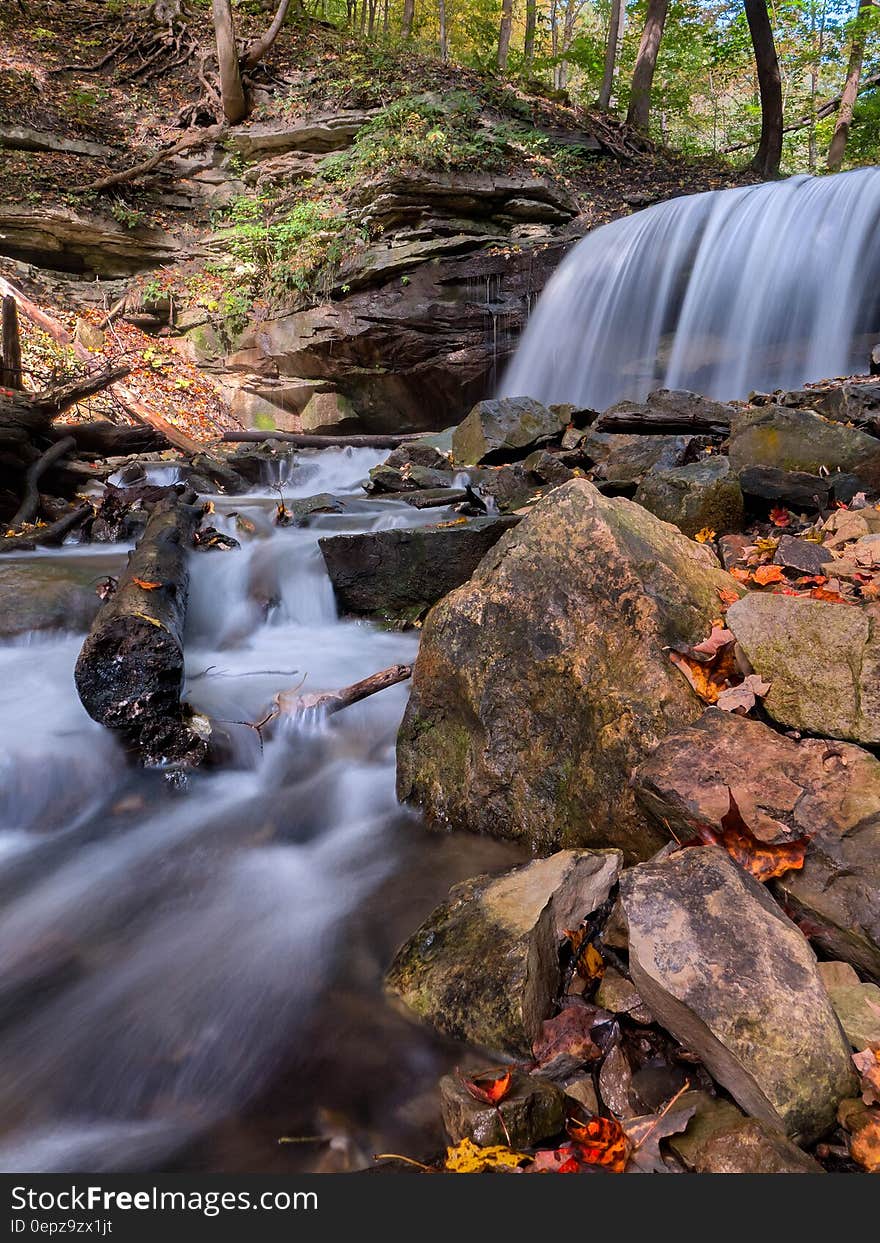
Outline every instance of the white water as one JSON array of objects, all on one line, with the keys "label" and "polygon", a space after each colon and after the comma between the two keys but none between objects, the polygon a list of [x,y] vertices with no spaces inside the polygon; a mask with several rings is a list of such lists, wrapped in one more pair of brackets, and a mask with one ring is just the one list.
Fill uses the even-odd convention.
[{"label": "white water", "polygon": [[722,399],[743,398],[752,390],[770,391],[826,377],[865,371],[868,346],[880,338],[880,167],[822,178],[796,177],[782,182],[680,197],[602,227],[582,240],[555,273],[538,302],[500,389],[502,395],[529,395],[545,402],[566,402],[602,410],[621,398],[640,399],[656,387],[684,388]]},{"label": "white water", "polygon": [[[359,1082],[351,1098],[390,1096],[400,1062],[418,1092],[439,1073],[428,1038],[386,1033],[379,994],[383,961],[455,880],[507,861],[474,841],[452,861],[442,845],[421,844],[411,859],[407,839],[422,842],[417,818],[397,808],[394,786],[394,742],[407,691],[395,686],[334,718],[276,732],[265,744],[244,722],[260,720],[276,691],[302,682],[309,692],[337,688],[416,653],[416,637],[339,619],[316,540],[323,534],[438,521],[445,513],[365,499],[359,484],[380,454],[330,450],[303,459],[284,487],[285,499],[327,491],[348,497],[346,513],[318,516],[310,528],[276,528],[271,515],[279,495],[271,489],[241,497],[215,497],[215,524],[239,536],[242,550],[193,554],[187,640],[188,700],[230,730],[230,758],[225,768],[193,777],[187,792],[175,792],[159,777],[127,768],[115,740],[85,717],[71,677],[82,635],[46,635],[0,645],[0,1169],[33,1171],[165,1168],[184,1147],[246,1109],[291,1060],[304,1069],[294,1103],[309,1119],[293,1125],[314,1132],[309,1112],[350,1076]],[[333,1052],[336,1024],[323,999],[347,971],[372,998],[356,1040]],[[326,1081],[308,1069],[332,1054],[342,1068]],[[372,948],[360,928],[373,904],[380,944]],[[236,512],[256,528],[247,537],[236,530]],[[308,1035],[316,1023],[332,1034],[318,1042]],[[72,548],[53,555],[60,559],[83,556]],[[406,885],[392,880],[406,866]]]}]

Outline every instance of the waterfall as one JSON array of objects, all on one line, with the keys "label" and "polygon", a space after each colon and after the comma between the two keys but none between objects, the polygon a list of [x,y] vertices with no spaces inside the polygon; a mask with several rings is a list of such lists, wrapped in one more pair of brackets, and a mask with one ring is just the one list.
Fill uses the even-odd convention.
[{"label": "waterfall", "polygon": [[656,387],[685,388],[725,400],[747,397],[749,391],[796,387],[807,381],[866,370],[867,347],[880,338],[880,168],[866,168],[827,178],[800,176],[783,181],[676,198],[602,227],[580,241],[546,286],[501,386],[501,395],[529,395],[545,402],[566,402],[602,410],[620,399],[640,399]]}]

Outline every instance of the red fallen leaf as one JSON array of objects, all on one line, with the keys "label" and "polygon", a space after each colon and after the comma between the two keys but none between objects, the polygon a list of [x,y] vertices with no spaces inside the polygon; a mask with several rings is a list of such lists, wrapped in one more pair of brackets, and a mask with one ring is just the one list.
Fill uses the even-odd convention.
[{"label": "red fallen leaf", "polygon": [[533,1054],[538,1066],[544,1066],[563,1055],[585,1062],[595,1061],[602,1056],[601,1051],[592,1038],[592,1027],[595,1020],[596,1011],[593,1007],[578,1005],[564,1007],[557,1016],[542,1023],[541,1033],[533,1044]]},{"label": "red fallen leaf", "polygon": [[775,565],[764,565],[758,567],[754,572],[752,577],[755,582],[762,586],[766,585],[773,582],[779,582],[784,581],[784,576],[782,567]]},{"label": "red fallen leaf", "polygon": [[461,1076],[463,1084],[469,1093],[476,1099],[486,1104],[497,1105],[508,1095],[512,1084],[512,1072],[509,1068],[502,1071],[492,1070],[478,1073],[470,1077]]},{"label": "red fallen leaf", "polygon": [[557,1149],[538,1150],[534,1154],[533,1168],[535,1172],[547,1172],[564,1174],[571,1173],[580,1173],[582,1169],[578,1156],[578,1148],[573,1144],[566,1144]]},{"label": "red fallen leaf", "polygon": [[780,507],[775,507],[770,510],[769,517],[773,525],[779,528],[783,528],[791,524],[791,514],[787,509]]},{"label": "red fallen leaf", "polygon": [[155,581],[144,580],[138,577],[134,577],[132,581],[136,585],[143,590],[150,591],[156,590],[162,586],[161,582]]},{"label": "red fallen leaf", "polygon": [[577,1146],[580,1160],[589,1165],[598,1165],[615,1173],[623,1173],[633,1146],[617,1119],[594,1115],[583,1121],[571,1116],[565,1125],[568,1133]]},{"label": "red fallen leaf", "polygon": [[735,641],[735,635],[728,629],[713,625],[710,636],[693,647],[691,651],[708,656],[714,656],[717,652]]},{"label": "red fallen leaf", "polygon": [[[805,575],[796,579],[795,582],[800,586],[814,585],[821,586],[828,582],[828,578],[824,575]],[[858,579],[858,575],[854,576]]]},{"label": "red fallen leaf", "polygon": [[710,824],[699,824],[694,828],[701,843],[705,845],[722,845],[735,862],[761,882],[783,875],[787,871],[802,868],[810,838],[806,836],[790,841],[778,843],[766,843],[757,838],[744,820],[732,793],[729,789],[729,809],[722,818],[720,835]]}]

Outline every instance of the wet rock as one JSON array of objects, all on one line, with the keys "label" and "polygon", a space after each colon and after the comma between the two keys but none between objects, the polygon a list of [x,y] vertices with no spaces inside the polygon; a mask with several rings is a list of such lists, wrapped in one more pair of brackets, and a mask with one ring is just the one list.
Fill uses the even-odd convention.
[{"label": "wet rock", "polygon": [[574,1101],[590,1114],[595,1114],[599,1112],[599,1104],[592,1077],[587,1075],[579,1075],[564,1084],[563,1089],[564,1095]]},{"label": "wet rock", "polygon": [[810,409],[832,420],[845,423],[868,424],[880,416],[880,383],[864,380],[854,380],[817,385],[809,388],[784,393],[782,397],[783,404]]},{"label": "wet rock", "polygon": [[710,456],[699,461],[673,469],[654,469],[644,476],[633,498],[656,516],[679,527],[682,532],[692,538],[702,529],[708,528],[718,533],[739,531],[743,523],[743,497],[738,478],[731,471],[728,459],[721,456]]},{"label": "wet rock", "polygon": [[855,474],[867,487],[880,488],[880,441],[860,430],[831,421],[811,412],[774,405],[747,408],[735,414],[732,420],[729,452],[731,465],[737,471],[758,465],[783,470],[817,474],[824,470]]},{"label": "wet rock", "polygon": [[649,1024],[654,1020],[631,981],[611,967],[607,967],[596,993],[596,1003],[606,1010],[616,1014],[622,1014],[638,1023]]},{"label": "wet rock", "polygon": [[741,469],[739,475],[741,490],[747,499],[763,501],[770,505],[781,505],[799,512],[803,510],[809,511],[827,508],[829,501],[829,484],[827,478],[799,471],[787,471],[776,468],[756,465]]},{"label": "wet rock", "polygon": [[308,519],[315,515],[322,514],[344,512],[345,508],[344,501],[330,493],[321,493],[309,497],[295,499],[288,503],[288,508],[292,511],[297,525],[308,525]]},{"label": "wet rock", "polygon": [[417,509],[437,508],[457,504],[466,500],[467,494],[464,489],[452,488],[440,488],[383,494],[383,500],[399,500]]},{"label": "wet rock", "polygon": [[667,645],[702,639],[718,607],[717,589],[742,590],[719,568],[713,554],[627,500],[604,498],[592,484],[578,478],[547,494],[483,561],[470,580],[433,610],[426,622],[411,696],[398,741],[398,789],[401,799],[418,802],[437,820],[497,836],[521,838],[542,851],[565,845],[621,846],[630,857],[648,857],[664,840],[637,807],[628,785],[632,769],[663,735],[695,719],[702,710],[697,698],[668,660]]},{"label": "wet rock", "polygon": [[544,450],[536,450],[523,461],[522,467],[525,472],[535,477],[538,482],[558,486],[574,477],[574,471],[562,461],[559,457]]},{"label": "wet rock", "polygon": [[633,776],[638,801],[682,841],[693,835],[698,825],[708,824],[720,833],[732,792],[743,818],[759,839],[771,842],[811,836],[803,869],[790,871],[773,883],[777,894],[793,916],[802,917],[810,936],[828,953],[850,960],[875,979],[880,979],[880,764],[871,754],[853,745],[812,739],[796,742],[760,723],[711,707],[696,724],[664,739]]},{"label": "wet rock", "polygon": [[401,528],[327,537],[318,541],[341,609],[347,613],[414,617],[470,577],[485,554],[518,519],[512,517],[478,518],[455,524],[412,528]]},{"label": "wet rock", "polygon": [[686,1094],[680,1103],[696,1105],[696,1112],[683,1133],[670,1136],[667,1141],[673,1151],[692,1172],[699,1173],[736,1174],[775,1174],[824,1173],[823,1167],[799,1148],[780,1131],[754,1118],[748,1118],[730,1102],[712,1097],[707,1093],[694,1091]]},{"label": "wet rock", "polygon": [[451,488],[455,477],[454,472],[426,467],[415,464],[407,464],[401,467],[395,467],[385,463],[370,470],[369,475],[372,492],[401,492],[431,489]]},{"label": "wet rock", "polygon": [[447,1075],[440,1082],[441,1111],[445,1128],[454,1145],[466,1138],[481,1146],[508,1145],[516,1149],[527,1148],[561,1131],[564,1126],[563,1093],[555,1084],[541,1077],[516,1074],[514,1083],[509,1093],[497,1107],[476,1100],[467,1089],[459,1075]]},{"label": "wet rock", "polygon": [[483,498],[491,498],[501,513],[514,513],[524,506],[537,494],[533,478],[526,471],[523,463],[514,463],[490,469],[484,472],[478,482],[478,493]]},{"label": "wet rock", "polygon": [[357,412],[349,399],[337,392],[315,392],[300,414],[301,428],[304,433],[320,434],[325,431],[340,434],[361,430]]},{"label": "wet rock", "polygon": [[823,566],[828,559],[828,554],[815,542],[786,535],[782,535],[773,559],[773,563],[797,571],[805,575],[818,575],[823,573]]},{"label": "wet rock", "polygon": [[544,1019],[548,1017],[561,984],[559,953],[566,929],[574,927],[605,901],[618,876],[621,859],[618,852],[563,851],[497,877],[481,876],[453,887],[446,902],[436,909],[396,955],[386,977],[387,988],[410,1009],[453,1039],[469,1041],[503,1053],[528,1054]]},{"label": "wet rock", "polygon": [[635,484],[651,470],[678,467],[684,464],[692,437],[678,436],[607,433],[590,430],[580,443],[581,452],[593,463],[593,475],[598,480],[619,486]]},{"label": "wet rock", "polygon": [[449,453],[442,452],[428,438],[419,439],[402,445],[390,453],[383,464],[385,467],[397,469],[416,466],[436,471],[448,471],[450,467]]},{"label": "wet rock", "polygon": [[609,1050],[604,1059],[599,1074],[599,1091],[603,1102],[607,1109],[619,1119],[631,1118],[638,1112],[631,1099],[632,1072],[626,1055],[620,1045],[615,1045]]},{"label": "wet rock", "polygon": [[819,972],[841,1025],[853,1048],[859,1051],[880,1042],[880,987],[872,983],[862,983],[852,966],[844,961],[819,963]]},{"label": "wet rock", "polygon": [[452,455],[455,463],[461,465],[476,465],[486,462],[500,462],[520,455],[523,450],[548,441],[560,435],[566,425],[561,415],[553,412],[539,402],[527,397],[488,399],[478,403],[458,426],[453,434]]},{"label": "wet rock", "polygon": [[872,347],[869,357],[869,371],[872,376],[880,375],[880,342]]},{"label": "wet rock", "polygon": [[651,863],[637,865],[621,877],[621,900],[629,930],[630,968],[635,985],[660,1024],[703,1061],[710,1073],[748,1113],[806,1143],[822,1136],[834,1123],[838,1102],[853,1091],[849,1049],[816,968],[816,959],[800,931],[787,919],[763,887],[739,868],[720,847],[680,850]]},{"label": "wet rock", "polygon": [[751,593],[731,606],[726,620],[752,667],[771,687],[763,703],[772,719],[789,728],[867,744],[880,743],[880,648],[874,635],[875,619],[871,609],[772,594]]},{"label": "wet rock", "polygon": [[0,638],[5,639],[34,631],[53,630],[86,630],[98,611],[101,602],[94,588],[100,575],[93,563],[77,563],[69,558],[62,563],[43,558],[8,558],[0,562]]}]

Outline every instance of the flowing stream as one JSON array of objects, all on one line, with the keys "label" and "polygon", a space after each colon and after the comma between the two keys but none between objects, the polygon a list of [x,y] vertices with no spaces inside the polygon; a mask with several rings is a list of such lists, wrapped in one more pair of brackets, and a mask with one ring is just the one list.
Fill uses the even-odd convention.
[{"label": "flowing stream", "polygon": [[[85,716],[71,678],[83,634],[30,634],[0,647],[0,1169],[33,1171],[171,1169],[246,1171],[357,1168],[376,1150],[419,1151],[439,1138],[434,1086],[457,1053],[388,1008],[381,995],[382,973],[394,950],[456,880],[520,860],[513,847],[480,839],[430,833],[394,797],[394,745],[408,689],[396,686],[328,720],[311,719],[261,738],[246,722],[260,721],[277,690],[304,683],[304,691],[335,689],[416,653],[417,637],[339,618],[317,543],[319,535],[437,521],[448,514],[365,498],[359,483],[382,454],[328,450],[300,457],[284,486],[285,499],[328,491],[345,498],[345,513],[319,515],[307,529],[274,527],[275,490],[215,498],[215,524],[243,541],[240,551],[194,553],[187,631],[187,698],[228,732],[228,763],[193,777],[185,790],[127,765],[114,739]],[[94,546],[28,554],[20,564],[88,565],[97,580],[123,565],[127,548]],[[282,1135],[308,1141],[280,1147]]]},{"label": "flowing stream", "polygon": [[866,371],[869,348],[880,339],[880,168],[867,168],[825,178],[798,176],[784,181],[677,198],[601,227],[581,240],[546,286],[501,386],[501,395],[520,396],[602,410],[620,399],[641,399],[655,387],[682,388],[725,400],[747,397],[749,391],[795,387],[807,381]]}]

